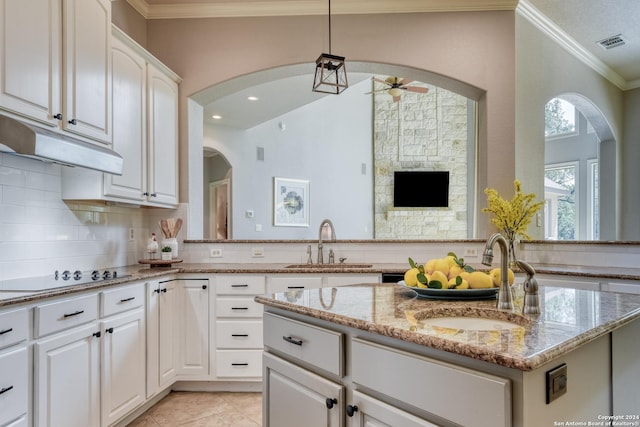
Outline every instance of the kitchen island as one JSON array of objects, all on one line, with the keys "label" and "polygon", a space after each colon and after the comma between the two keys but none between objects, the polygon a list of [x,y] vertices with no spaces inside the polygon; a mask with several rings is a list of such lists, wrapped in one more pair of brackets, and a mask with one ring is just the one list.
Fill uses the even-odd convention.
[{"label": "kitchen island", "polygon": [[[495,301],[454,301],[419,299],[412,290],[400,285],[384,284],[371,285],[363,284],[332,289],[310,290],[255,297],[257,301],[265,305],[264,425],[283,426],[277,414],[288,407],[305,408],[303,412],[311,411],[315,401],[327,406],[322,411],[329,419],[324,425],[367,425],[450,425],[534,427],[568,425],[605,425],[615,415],[630,425],[640,425],[638,392],[640,381],[639,341],[640,333],[640,296],[586,290],[545,287],[540,288],[541,315],[534,317],[519,316],[524,294],[520,286],[514,286],[515,311],[507,313],[495,310]],[[517,326],[510,328],[450,328],[431,325],[425,319],[448,316],[481,317],[509,321]],[[334,405],[319,399],[313,390],[323,390]],[[287,393],[292,386],[296,393]]]}]

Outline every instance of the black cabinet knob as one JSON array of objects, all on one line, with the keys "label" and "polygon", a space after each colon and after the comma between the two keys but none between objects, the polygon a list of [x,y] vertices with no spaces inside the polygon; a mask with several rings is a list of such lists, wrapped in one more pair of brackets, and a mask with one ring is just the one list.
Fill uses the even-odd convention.
[{"label": "black cabinet knob", "polygon": [[326,401],[325,401],[327,409],[332,409],[337,402],[338,402],[336,398],[326,398]]},{"label": "black cabinet knob", "polygon": [[58,114],[53,115],[53,118],[58,120],[62,120],[63,118],[62,114],[60,113],[56,113]]},{"label": "black cabinet knob", "polygon": [[353,417],[354,413],[358,411],[358,407],[355,405],[347,405],[346,408],[347,415],[350,417]]},{"label": "black cabinet knob", "polygon": [[69,119],[68,123],[74,125],[78,124],[77,123],[76,119],[75,118],[70,120]]}]

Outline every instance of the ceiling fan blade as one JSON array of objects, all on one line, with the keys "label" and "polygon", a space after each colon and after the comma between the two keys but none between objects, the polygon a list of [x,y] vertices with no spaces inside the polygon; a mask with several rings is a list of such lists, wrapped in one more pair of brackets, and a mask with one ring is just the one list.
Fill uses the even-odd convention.
[{"label": "ceiling fan blade", "polygon": [[403,78],[397,82],[400,85],[406,85],[412,82],[412,80],[409,80],[405,78]]},{"label": "ceiling fan blade", "polygon": [[390,83],[384,80],[379,79],[374,77],[374,78],[371,79],[379,83],[387,85],[390,85]]},{"label": "ceiling fan blade", "polygon": [[402,88],[407,90],[407,91],[419,93],[427,93],[429,89],[425,87],[408,86]]}]

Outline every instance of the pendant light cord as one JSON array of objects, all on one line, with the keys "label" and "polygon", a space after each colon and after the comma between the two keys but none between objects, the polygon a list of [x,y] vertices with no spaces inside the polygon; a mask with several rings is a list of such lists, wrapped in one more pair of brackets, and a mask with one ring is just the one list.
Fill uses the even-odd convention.
[{"label": "pendant light cord", "polygon": [[329,54],[333,53],[332,52],[331,45],[331,5],[331,0],[328,0],[328,14],[329,34]]}]

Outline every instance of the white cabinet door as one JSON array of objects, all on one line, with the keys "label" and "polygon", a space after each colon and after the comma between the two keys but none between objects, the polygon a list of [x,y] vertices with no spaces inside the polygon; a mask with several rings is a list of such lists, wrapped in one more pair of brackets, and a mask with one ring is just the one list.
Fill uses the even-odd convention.
[{"label": "white cabinet door", "polygon": [[58,126],[58,121],[54,116],[61,113],[60,90],[60,69],[61,29],[60,0],[0,0],[0,69],[0,107],[34,119],[52,126]]},{"label": "white cabinet door", "polygon": [[98,426],[100,422],[99,350],[98,324],[92,323],[56,334],[47,339],[39,340],[34,346],[34,427],[77,427]]},{"label": "white cabinet door", "polygon": [[209,281],[205,279],[186,279],[179,281],[178,326],[180,332],[176,335],[178,352],[177,374],[181,377],[207,376],[209,372]]},{"label": "white cabinet door", "polygon": [[146,124],[146,61],[136,52],[115,36],[112,42],[113,98],[113,149],[125,159],[122,175],[104,174],[104,195],[118,197],[143,202],[147,198],[142,194],[146,192],[147,180],[147,147]]},{"label": "white cabinet door", "polygon": [[0,425],[5,426],[22,418],[26,419],[29,399],[29,359],[26,346],[15,346],[5,351],[0,352]]},{"label": "white cabinet door", "polygon": [[147,398],[153,396],[174,381],[176,372],[176,351],[175,347],[176,321],[176,281],[163,279],[156,281],[152,281],[147,284]]},{"label": "white cabinet door", "polygon": [[263,409],[263,419],[266,427],[298,427],[302,424],[306,427],[328,427],[341,426],[344,415],[344,388],[311,372],[283,360],[266,352],[263,357],[264,367],[263,390],[266,397]]},{"label": "white cabinet door", "polygon": [[147,80],[148,88],[148,125],[149,132],[148,139],[149,143],[148,150],[148,193],[150,203],[162,205],[175,206],[178,201],[178,85],[155,67],[149,63]]},{"label": "white cabinet door", "polygon": [[352,401],[347,407],[348,423],[348,427],[393,427],[397,426],[408,427],[438,427],[436,425],[424,420],[381,401],[373,398],[357,391],[354,391]]},{"label": "white cabinet door", "polygon": [[112,143],[111,121],[111,5],[109,0],[63,0],[64,54],[63,120],[62,125],[65,130],[108,143]]},{"label": "white cabinet door", "polygon": [[100,329],[103,335],[102,341],[101,388],[102,426],[110,425],[134,409],[145,401],[145,351],[146,347],[145,334],[144,308],[140,308],[125,314],[111,317],[101,322]]}]

